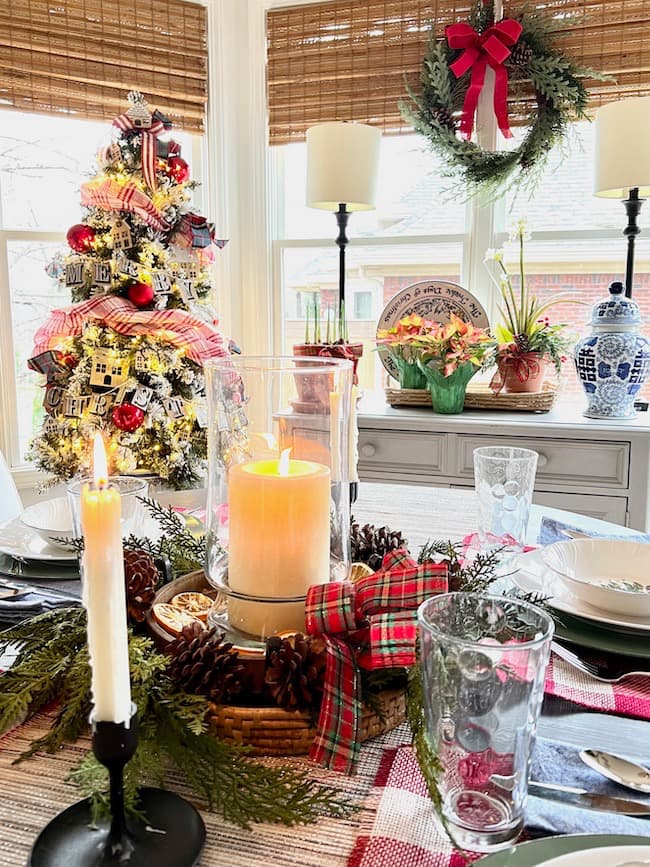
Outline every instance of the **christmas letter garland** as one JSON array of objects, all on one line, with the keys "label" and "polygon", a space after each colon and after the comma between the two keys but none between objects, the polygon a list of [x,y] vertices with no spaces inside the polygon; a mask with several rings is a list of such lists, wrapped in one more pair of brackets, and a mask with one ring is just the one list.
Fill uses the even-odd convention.
[{"label": "christmas letter garland", "polygon": [[[401,105],[402,114],[443,159],[451,175],[465,183],[471,196],[481,192],[495,197],[511,187],[535,187],[552,147],[562,140],[571,120],[586,119],[587,93],[581,78],[603,78],[599,74],[576,66],[551,45],[550,37],[558,25],[547,15],[526,8],[515,16],[495,22],[493,4],[478,1],[468,21],[447,26],[444,39],[433,33],[421,68],[421,93],[409,89],[410,101]],[[488,151],[470,140],[473,131],[475,114],[488,67],[494,69],[494,108],[499,128],[506,139],[511,137],[507,106],[507,97],[527,86],[534,88],[536,107],[530,117],[526,134],[518,146],[508,151]]]}]

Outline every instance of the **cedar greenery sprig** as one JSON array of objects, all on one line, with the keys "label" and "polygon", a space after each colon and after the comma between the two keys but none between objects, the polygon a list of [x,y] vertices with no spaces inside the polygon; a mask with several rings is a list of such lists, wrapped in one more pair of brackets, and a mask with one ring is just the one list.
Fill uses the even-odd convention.
[{"label": "cedar greenery sprig", "polygon": [[[158,524],[161,531],[159,538],[154,541],[147,537],[139,537],[132,534],[123,540],[124,548],[144,550],[156,559],[164,558],[170,561],[173,578],[204,567],[206,554],[205,532],[194,533],[189,529],[183,517],[173,510],[171,506],[165,507],[153,498],[138,497]],[[66,537],[56,539],[57,543],[81,555],[83,551],[83,539],[75,539]]]},{"label": "cedar greenery sprig", "polygon": [[[125,772],[125,802],[129,811],[138,813],[137,789],[146,782],[162,786],[169,775],[183,778],[208,805],[244,828],[259,820],[290,824],[313,822],[319,815],[346,816],[354,807],[340,800],[336,790],[313,782],[306,775],[287,768],[271,768],[249,760],[244,749],[227,745],[208,732],[206,717],[208,705],[203,697],[177,692],[166,672],[167,660],[146,637],[130,636],[129,647],[132,697],[138,707],[139,733],[138,747]],[[86,729],[90,705],[90,671],[85,640],[85,611],[81,608],[54,610],[0,633],[0,652],[15,646],[18,655],[13,666],[0,677],[0,731],[30,717],[52,699],[60,699],[61,707],[48,734],[32,743],[17,761],[25,760],[39,751],[55,752],[64,742],[76,740]],[[71,778],[92,801],[95,818],[108,806],[108,781],[106,771],[89,752],[71,774]]]}]

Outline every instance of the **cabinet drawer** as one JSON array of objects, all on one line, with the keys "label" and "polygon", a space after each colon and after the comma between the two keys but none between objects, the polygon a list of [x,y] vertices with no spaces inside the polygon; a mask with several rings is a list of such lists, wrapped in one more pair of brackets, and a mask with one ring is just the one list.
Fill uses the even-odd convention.
[{"label": "cabinet drawer", "polygon": [[559,483],[565,486],[627,488],[628,482],[630,444],[626,442],[592,441],[532,438],[475,436],[459,435],[457,477],[473,479],[473,449],[483,446],[514,446],[532,449],[540,453],[537,470],[537,481],[550,484]]},{"label": "cabinet drawer", "polygon": [[627,519],[627,497],[567,494],[543,491],[545,492],[535,492],[533,502],[537,504],[565,510],[598,519],[625,526]]},{"label": "cabinet drawer", "polygon": [[402,471],[408,474],[410,472],[434,476],[443,474],[447,439],[444,434],[413,433],[402,431],[391,431],[367,430],[360,432],[358,445],[359,469],[371,470],[384,469],[388,471]]}]

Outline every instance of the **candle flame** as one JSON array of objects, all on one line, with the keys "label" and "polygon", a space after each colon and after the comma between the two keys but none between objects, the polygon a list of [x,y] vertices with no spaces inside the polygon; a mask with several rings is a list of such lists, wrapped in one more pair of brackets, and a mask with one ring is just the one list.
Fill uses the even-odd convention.
[{"label": "candle flame", "polygon": [[289,475],[289,465],[291,448],[288,448],[282,451],[278,463],[278,473],[281,477],[285,477]]},{"label": "candle flame", "polygon": [[107,459],[105,447],[101,434],[96,431],[94,439],[93,470],[93,479],[94,485],[100,488],[106,487],[108,480],[108,476]]}]

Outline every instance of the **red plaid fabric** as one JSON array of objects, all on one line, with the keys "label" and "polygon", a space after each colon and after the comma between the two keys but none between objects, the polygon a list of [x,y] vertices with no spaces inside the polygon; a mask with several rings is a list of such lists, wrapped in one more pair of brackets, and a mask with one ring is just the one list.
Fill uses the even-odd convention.
[{"label": "red plaid fabric", "polygon": [[183,348],[189,358],[199,364],[210,358],[229,356],[222,337],[216,327],[180,309],[156,311],[141,311],[128,300],[116,295],[106,295],[91,298],[85,302],[54,310],[35,334],[34,356],[56,347],[63,338],[80,335],[88,319],[98,320],[118,333],[127,336],[142,334],[153,335],[178,348]]},{"label": "red plaid fabric", "polygon": [[650,719],[650,680],[646,677],[631,677],[619,683],[605,683],[597,681],[573,667],[553,653],[546,673],[545,692],[570,701],[576,704],[598,711]]},{"label": "red plaid fabric", "polygon": [[[417,632],[416,609],[428,596],[448,591],[447,569],[444,564],[425,563],[418,565],[403,549],[386,554],[380,571],[362,579],[355,585],[346,582],[315,585],[308,589],[305,608],[307,633],[312,635],[321,634],[325,637],[327,656],[324,699],[321,708],[316,737],[310,754],[312,759],[332,769],[350,773],[354,768],[360,748],[358,732],[361,709],[359,666],[369,669],[409,666],[415,663],[415,645]],[[357,655],[354,649],[360,646],[364,649]]]},{"label": "red plaid fabric", "polygon": [[150,189],[154,192],[157,188],[156,166],[157,158],[157,136],[164,131],[166,127],[161,118],[153,115],[149,128],[137,127],[126,112],[113,120],[113,125],[123,131],[138,130],[141,134],[141,155],[143,176]]},{"label": "red plaid fabric", "polygon": [[127,211],[135,214],[157,231],[167,231],[171,228],[160,212],[153,204],[148,196],[131,182],[121,184],[111,179],[106,179],[99,181],[94,180],[81,185],[81,204],[88,207],[98,207],[106,210]]}]

